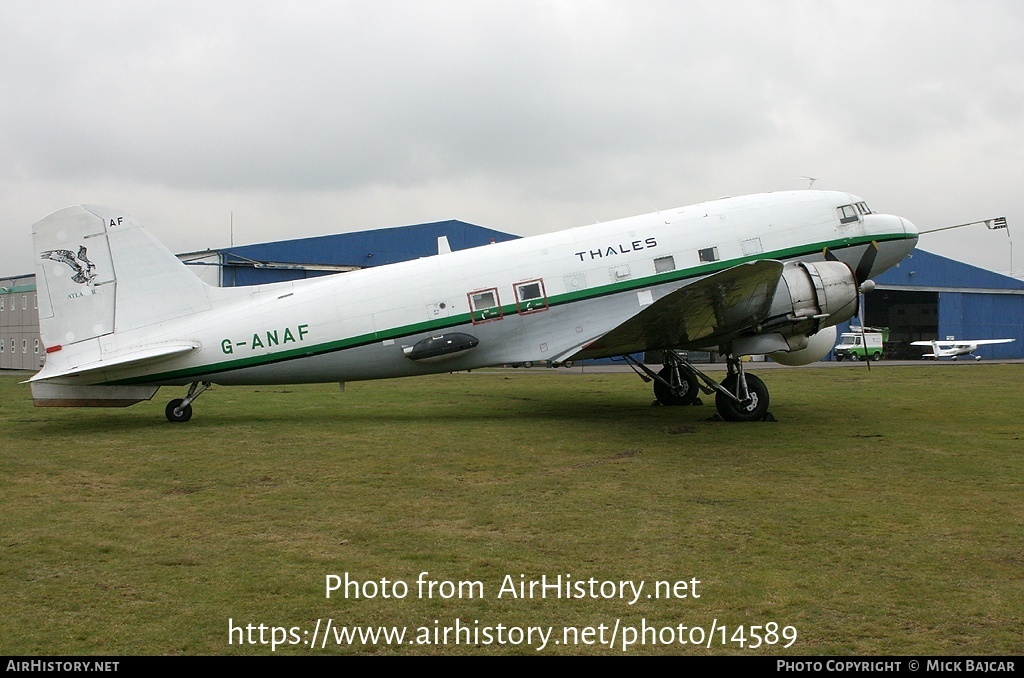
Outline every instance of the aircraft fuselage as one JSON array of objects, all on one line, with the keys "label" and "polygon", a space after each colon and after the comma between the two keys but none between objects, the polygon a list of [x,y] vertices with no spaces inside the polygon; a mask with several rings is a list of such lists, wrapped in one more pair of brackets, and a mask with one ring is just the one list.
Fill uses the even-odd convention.
[{"label": "aircraft fuselage", "polygon": [[[182,282],[178,289],[143,291],[133,290],[135,304],[158,307],[112,315],[111,326],[94,323],[96,337],[47,336],[47,321],[42,320],[43,340],[49,351],[44,369],[33,379],[80,384],[184,384],[203,380],[223,384],[264,384],[347,381],[416,375],[530,361],[561,361],[666,295],[704,277],[746,262],[766,259],[822,261],[825,248],[853,268],[873,240],[879,246],[870,274],[890,268],[916,245],[917,231],[900,217],[849,210],[863,201],[851,194],[827,191],[795,191],[730,198],[415,260],[306,280],[242,288],[214,288]],[[413,360],[409,354],[418,343],[451,332],[477,339],[475,346],[438,360]],[[117,362],[127,352],[186,344],[157,359]],[[158,313],[162,295],[181,295],[166,318]],[[117,278],[116,295],[133,283]],[[134,317],[133,326],[120,326],[123,317]],[[102,218],[113,223],[118,217],[113,213]],[[102,279],[102,260],[96,265]],[[106,292],[100,284],[92,292]]]}]

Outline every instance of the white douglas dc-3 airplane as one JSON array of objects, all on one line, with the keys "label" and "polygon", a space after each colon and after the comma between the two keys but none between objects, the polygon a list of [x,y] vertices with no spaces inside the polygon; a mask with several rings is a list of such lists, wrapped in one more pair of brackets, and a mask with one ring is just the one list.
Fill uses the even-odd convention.
[{"label": "white douglas dc-3 airplane", "polygon": [[1010,338],[1004,339],[972,340],[926,340],[910,342],[912,346],[930,346],[933,352],[923,354],[921,358],[929,358],[936,360],[944,357],[948,357],[955,361],[961,356],[972,356],[976,361],[980,361],[983,357],[974,354],[978,347],[984,345],[1011,343],[1016,340]]},{"label": "white douglas dc-3 airplane", "polygon": [[[166,416],[172,422],[188,421],[194,400],[212,383],[249,385],[347,381],[419,375],[533,361],[554,363],[663,350],[666,362],[658,373],[627,357],[644,380],[653,380],[657,400],[666,405],[692,404],[700,392],[715,393],[718,412],[729,421],[759,420],[766,415],[770,394],[761,379],[744,372],[741,356],[764,353],[787,365],[819,361],[835,344],[835,325],[855,315],[859,291],[870,277],[895,265],[916,246],[918,231],[901,217],[873,213],[861,199],[843,192],[804,190],[737,197],[393,264],[307,280],[234,288],[208,287],[126,213],[105,207],[79,205],[56,212],[33,225],[41,334],[46,353],[45,365],[30,381],[36,406],[125,406],[152,398],[161,385],[190,385],[186,396],[167,403]],[[679,350],[717,350],[727,356],[728,374],[720,384],[695,368]]]}]

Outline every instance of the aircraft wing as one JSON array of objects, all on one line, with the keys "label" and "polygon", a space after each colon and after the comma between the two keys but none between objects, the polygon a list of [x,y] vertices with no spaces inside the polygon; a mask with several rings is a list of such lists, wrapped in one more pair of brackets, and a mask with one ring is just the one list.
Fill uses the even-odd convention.
[{"label": "aircraft wing", "polygon": [[965,340],[938,340],[932,341],[924,340],[911,342],[911,345],[922,346],[936,346],[939,348],[969,348],[974,346],[1008,343],[1015,341],[1015,339],[1010,338],[1008,339]]},{"label": "aircraft wing", "polygon": [[1001,339],[979,340],[973,341],[969,343],[976,345],[986,345],[997,344],[1010,343],[1016,340],[1009,338],[1007,339]]},{"label": "aircraft wing", "polygon": [[628,354],[646,350],[668,348],[697,348],[714,346],[748,329],[765,318],[771,306],[776,288],[783,272],[783,263],[773,260],[762,260],[743,264],[706,277],[668,294],[621,324],[584,346],[565,360],[576,360]]}]

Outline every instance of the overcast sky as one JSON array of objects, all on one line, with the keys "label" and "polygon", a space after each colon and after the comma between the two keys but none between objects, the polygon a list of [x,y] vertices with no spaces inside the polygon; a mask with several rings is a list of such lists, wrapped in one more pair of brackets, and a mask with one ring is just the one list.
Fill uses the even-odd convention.
[{"label": "overcast sky", "polygon": [[[1013,272],[1024,273],[1024,4],[1018,0],[667,2],[525,1],[190,2],[1,0],[0,58],[0,275],[32,272],[30,225],[70,204],[103,203],[129,211],[175,252],[228,246],[232,212],[235,245],[454,218],[524,236],[732,195],[804,187],[840,189],[862,196],[874,210],[899,214],[924,229],[1005,215],[1019,244]],[[1002,272],[1010,270],[1010,238],[973,227],[921,238],[923,248]]]}]

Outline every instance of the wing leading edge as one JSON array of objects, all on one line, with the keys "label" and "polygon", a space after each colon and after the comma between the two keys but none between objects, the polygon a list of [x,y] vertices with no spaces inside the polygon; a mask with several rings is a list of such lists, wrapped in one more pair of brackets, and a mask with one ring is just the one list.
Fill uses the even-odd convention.
[{"label": "wing leading edge", "polygon": [[616,327],[583,347],[565,360],[576,360],[629,354],[645,350],[676,348],[700,348],[716,346],[737,336],[766,318],[772,305],[774,295],[784,269],[783,263],[775,260],[762,260],[742,264],[698,280],[667,295]]}]

